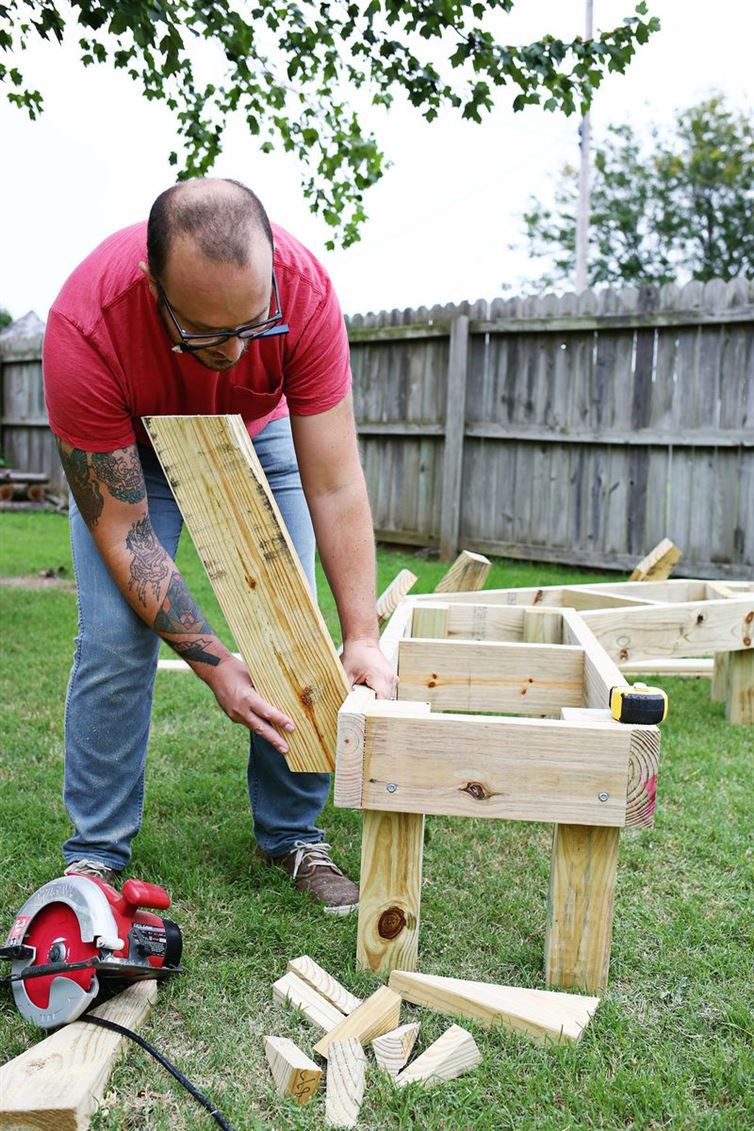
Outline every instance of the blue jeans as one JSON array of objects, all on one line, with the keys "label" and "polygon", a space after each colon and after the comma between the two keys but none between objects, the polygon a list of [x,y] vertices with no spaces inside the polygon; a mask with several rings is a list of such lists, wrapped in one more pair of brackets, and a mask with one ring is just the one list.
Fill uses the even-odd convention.
[{"label": "blue jeans", "polygon": [[[70,527],[78,595],[78,632],[65,709],[65,770],[64,801],[75,831],[62,850],[67,863],[90,856],[119,871],[130,861],[131,843],[140,828],[143,810],[145,761],[160,638],[131,609],[111,577],[76,506],[71,499]],[[288,852],[297,840],[321,841],[324,833],[315,825],[328,796],[330,774],[290,772],[284,758],[267,743],[252,734],[247,778],[256,840],[264,853],[273,857]],[[270,422],[253,442],[307,576],[314,592],[314,536],[298,473],[288,418]],[[183,519],[152,449],[141,449],[152,527],[168,553],[175,558]]]}]

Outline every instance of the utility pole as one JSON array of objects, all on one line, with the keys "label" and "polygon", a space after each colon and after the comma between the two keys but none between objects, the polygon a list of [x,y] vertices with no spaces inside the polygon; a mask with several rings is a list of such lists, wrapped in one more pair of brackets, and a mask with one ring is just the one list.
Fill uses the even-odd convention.
[{"label": "utility pole", "polygon": [[[575,289],[577,294],[587,288],[587,259],[589,228],[590,198],[590,147],[591,129],[590,114],[588,110],[582,118],[579,129],[580,152],[579,195],[576,234],[576,252]],[[591,39],[593,32],[593,0],[586,0],[586,16],[585,37]]]}]

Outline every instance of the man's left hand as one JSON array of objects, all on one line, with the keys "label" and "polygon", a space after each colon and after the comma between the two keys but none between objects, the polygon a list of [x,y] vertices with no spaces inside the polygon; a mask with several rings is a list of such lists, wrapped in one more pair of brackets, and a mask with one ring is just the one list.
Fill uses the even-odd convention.
[{"label": "man's left hand", "polygon": [[365,684],[375,691],[377,698],[386,699],[395,699],[397,694],[398,679],[376,642],[359,640],[346,643],[340,658],[350,685]]}]

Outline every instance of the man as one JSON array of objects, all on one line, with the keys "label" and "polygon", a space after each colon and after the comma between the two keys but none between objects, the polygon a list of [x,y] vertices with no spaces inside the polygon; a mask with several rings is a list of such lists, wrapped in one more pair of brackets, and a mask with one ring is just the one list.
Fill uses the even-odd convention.
[{"label": "man", "polygon": [[368,683],[381,698],[395,695],[395,679],[378,647],[371,517],[358,455],[351,400],[348,346],[342,315],[325,270],[294,237],[272,226],[252,191],[232,180],[199,179],[173,186],[156,199],[148,221],[110,236],[72,273],[50,311],[44,346],[45,392],[49,416],[71,491],[71,534],[79,603],[79,628],[65,711],[65,803],[75,831],[63,848],[67,870],[113,878],[127,865],[142,816],[145,760],[159,639],[165,639],[211,689],[227,716],[251,730],[248,782],[256,839],[263,853],[331,912],[345,913],[358,902],[358,887],[334,864],[316,822],[328,796],[329,774],[291,774],[283,757],[292,720],[256,692],[252,673],[224,647],[191,597],[174,563],[181,517],[141,423],[142,415],[241,413],[313,589],[315,536],[344,631],[342,661],[350,683]]}]

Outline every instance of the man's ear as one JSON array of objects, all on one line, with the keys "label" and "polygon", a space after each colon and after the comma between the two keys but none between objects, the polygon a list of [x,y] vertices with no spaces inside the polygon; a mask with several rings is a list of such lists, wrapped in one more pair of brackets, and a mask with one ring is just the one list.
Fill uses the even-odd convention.
[{"label": "man's ear", "polygon": [[139,264],[139,268],[147,280],[148,285],[153,298],[157,300],[158,296],[157,283],[150,271],[146,262],[140,260]]}]

